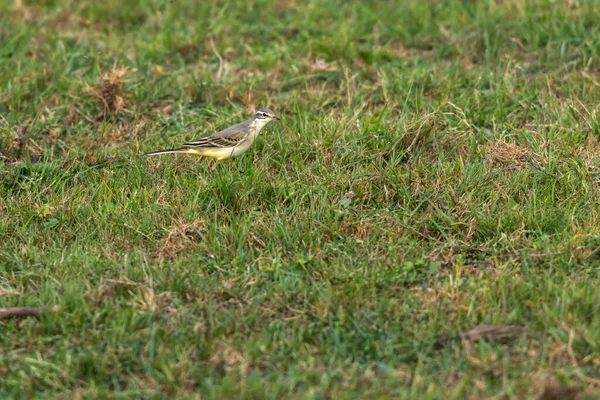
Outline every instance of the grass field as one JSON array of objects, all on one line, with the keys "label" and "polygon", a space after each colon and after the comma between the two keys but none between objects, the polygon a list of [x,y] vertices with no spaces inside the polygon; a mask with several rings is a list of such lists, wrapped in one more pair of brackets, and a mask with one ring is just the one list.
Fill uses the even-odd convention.
[{"label": "grass field", "polygon": [[[158,398],[353,399],[373,398],[456,399],[600,399],[600,236],[599,232],[600,188],[600,8],[596,0],[378,1],[7,0],[0,4],[0,307],[47,307],[40,319],[0,321],[0,398]],[[246,156],[214,165],[197,156],[137,157],[142,152],[172,147],[249,118],[255,108],[270,106],[284,121],[271,123]],[[512,340],[450,340],[480,324],[523,328]]]}]

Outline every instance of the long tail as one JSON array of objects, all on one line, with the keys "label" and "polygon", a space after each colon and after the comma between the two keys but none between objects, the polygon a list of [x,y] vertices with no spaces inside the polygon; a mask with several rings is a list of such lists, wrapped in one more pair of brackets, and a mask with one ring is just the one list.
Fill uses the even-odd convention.
[{"label": "long tail", "polygon": [[150,152],[143,154],[146,156],[151,156],[163,154],[180,153],[190,153],[190,149],[184,148],[180,148],[176,149],[169,149],[157,151]]}]

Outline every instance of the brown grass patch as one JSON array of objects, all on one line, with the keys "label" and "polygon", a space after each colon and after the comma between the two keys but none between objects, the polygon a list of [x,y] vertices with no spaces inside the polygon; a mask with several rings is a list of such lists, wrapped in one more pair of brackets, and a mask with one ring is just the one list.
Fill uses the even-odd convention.
[{"label": "brown grass patch", "polygon": [[368,222],[363,220],[359,221],[354,221],[344,220],[341,224],[340,229],[340,233],[353,237],[360,240],[364,240],[368,238],[371,234],[371,224]]},{"label": "brown grass patch", "polygon": [[143,311],[155,312],[162,311],[173,314],[176,312],[176,308],[172,306],[173,294],[167,291],[159,293],[155,292],[154,288],[147,286],[141,286],[138,293],[134,296],[132,298],[129,303],[137,309]]},{"label": "brown grass patch", "polygon": [[23,0],[14,0],[12,9],[12,13],[13,17],[21,19],[26,22],[33,20],[38,17],[41,12],[41,7],[33,5],[25,5]]},{"label": "brown grass patch", "polygon": [[520,167],[527,164],[534,159],[540,158],[529,150],[514,144],[500,141],[495,143],[489,143],[486,148],[486,155],[491,162],[495,165],[512,166]]},{"label": "brown grass patch", "polygon": [[497,326],[479,325],[468,331],[461,332],[460,337],[462,340],[470,342],[485,341],[491,341],[501,343],[507,343],[512,341],[523,334],[524,331],[522,327],[509,325],[505,326]]},{"label": "brown grass patch", "polygon": [[77,108],[73,106],[69,110],[67,118],[67,125],[72,126],[81,119],[81,114]]},{"label": "brown grass patch", "polygon": [[313,60],[309,59],[305,59],[302,61],[305,68],[308,73],[311,73],[323,71],[330,72],[338,70],[338,67],[333,63],[328,63],[324,60],[318,58]]},{"label": "brown grass patch", "polygon": [[96,99],[98,110],[98,118],[105,118],[114,114],[125,111],[126,100],[122,95],[122,91],[125,81],[125,77],[130,73],[137,70],[126,67],[119,68],[115,65],[111,71],[101,76],[100,80],[96,84],[94,88],[88,87],[85,91]]},{"label": "brown grass patch", "polygon": [[137,118],[131,123],[117,123],[101,124],[97,125],[97,134],[88,143],[88,147],[90,150],[104,148],[106,145],[110,145],[114,146],[123,143],[127,141],[132,142],[139,147],[135,151],[140,151],[138,141],[133,139],[138,139],[141,133],[143,133],[148,124],[148,121],[142,117]]},{"label": "brown grass patch", "polygon": [[524,328],[519,326],[507,325],[490,326],[482,324],[475,327],[469,330],[461,332],[459,335],[453,336],[445,336],[440,338],[438,342],[441,346],[446,346],[454,340],[461,339],[463,346],[482,341],[487,341],[505,344],[509,343],[522,336],[525,332]]},{"label": "brown grass patch", "polygon": [[115,279],[104,279],[99,286],[95,287],[89,287],[86,291],[86,297],[97,303],[114,296],[116,290],[120,288],[134,288],[144,286],[146,285],[146,283],[140,282],[135,282],[125,277],[125,278],[117,280]]},{"label": "brown grass patch", "polygon": [[230,346],[225,346],[220,349],[211,357],[210,361],[218,371],[229,373],[239,372],[241,374],[247,374],[250,370],[250,364],[243,354]]},{"label": "brown grass patch", "polygon": [[[33,164],[38,163],[44,153],[41,148],[29,139],[28,134],[28,128],[25,126],[21,126],[15,130],[13,126],[7,129],[12,133],[14,138],[13,143],[8,145],[6,148],[0,149],[0,160],[5,160],[10,165],[14,166],[26,161],[28,159]],[[5,123],[8,125],[4,119],[0,119],[0,123]]]},{"label": "brown grass patch", "polygon": [[83,156],[72,159],[66,161],[62,164],[61,168],[64,169],[70,166],[75,163],[82,163],[88,165],[92,165],[97,162],[97,161],[96,157],[89,153],[87,153]]},{"label": "brown grass patch", "polygon": [[281,85],[282,78],[284,75],[288,67],[282,62],[278,61],[272,69],[267,72],[266,76],[268,83],[269,90],[277,90]]},{"label": "brown grass patch", "polygon": [[192,42],[187,42],[180,45],[177,49],[177,53],[181,55],[186,61],[190,61],[198,57],[201,53],[201,49],[196,43]]},{"label": "brown grass patch", "polygon": [[297,7],[297,3],[296,0],[277,0],[274,5],[275,10],[278,12],[282,12],[286,11],[290,9],[293,9]]},{"label": "brown grass patch", "polygon": [[118,297],[120,293],[126,293],[129,299],[128,303],[135,307],[138,310],[154,312],[161,311],[172,313],[177,312],[172,304],[173,293],[169,292],[156,293],[151,283],[146,281],[140,282],[133,281],[126,277],[119,279],[104,279],[98,287],[89,287],[86,293],[87,297],[96,303],[103,302],[111,298]]},{"label": "brown grass patch", "polygon": [[206,229],[204,221],[200,220],[196,220],[191,223],[180,223],[170,230],[167,237],[163,239],[159,242],[158,249],[155,254],[155,258],[162,259],[174,259],[186,249],[189,245],[200,242],[206,233]]},{"label": "brown grass patch", "polygon": [[161,114],[164,118],[169,118],[174,108],[173,104],[165,103],[161,103],[155,107],[154,111]]},{"label": "brown grass patch", "polygon": [[18,290],[13,288],[7,287],[0,287],[0,297],[11,296],[20,296],[21,294],[22,293]]},{"label": "brown grass patch", "polygon": [[559,385],[561,384],[550,384],[545,386],[543,391],[537,399],[540,400],[572,400],[576,399],[579,391],[578,387]]},{"label": "brown grass patch", "polygon": [[418,48],[408,47],[401,43],[398,43],[393,45],[386,49],[389,54],[393,57],[398,59],[402,59],[414,57],[427,56],[432,55],[434,51],[433,49],[424,49]]}]

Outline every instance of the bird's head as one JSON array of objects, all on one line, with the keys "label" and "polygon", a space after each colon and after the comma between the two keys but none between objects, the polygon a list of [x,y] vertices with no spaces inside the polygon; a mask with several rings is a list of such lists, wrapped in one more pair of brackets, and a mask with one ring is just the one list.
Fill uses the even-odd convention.
[{"label": "bird's head", "polygon": [[255,118],[259,120],[264,120],[264,122],[269,122],[272,120],[280,120],[273,111],[267,108],[261,108],[255,113],[254,118]]}]

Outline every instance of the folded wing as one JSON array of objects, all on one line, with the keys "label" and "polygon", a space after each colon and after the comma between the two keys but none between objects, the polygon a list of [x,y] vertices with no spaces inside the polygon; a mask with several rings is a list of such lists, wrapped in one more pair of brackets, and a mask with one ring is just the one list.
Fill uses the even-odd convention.
[{"label": "folded wing", "polygon": [[246,121],[218,132],[210,136],[198,139],[184,144],[184,148],[194,148],[202,147],[200,148],[213,147],[224,148],[237,146],[244,141],[247,137],[249,122]]},{"label": "folded wing", "polygon": [[183,148],[199,148],[197,147],[207,148],[216,147],[221,148],[234,147],[238,145],[243,141],[243,137],[236,137],[232,136],[228,137],[220,137],[210,136],[193,141],[183,144]]}]

